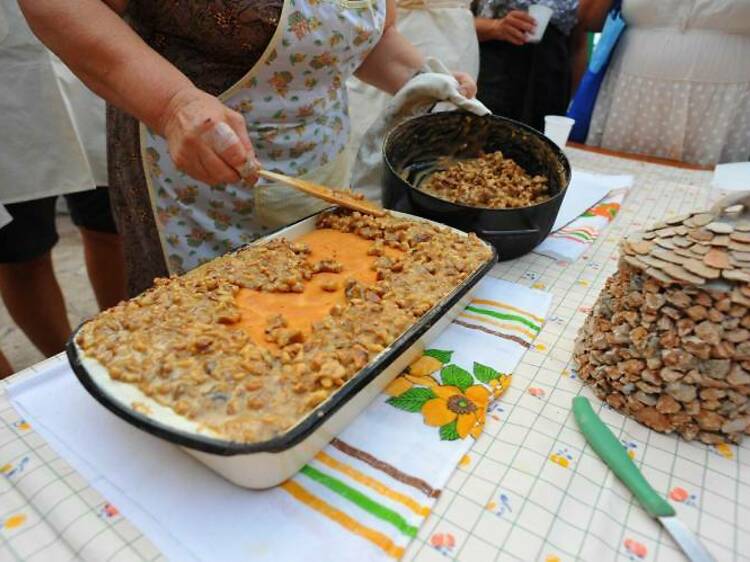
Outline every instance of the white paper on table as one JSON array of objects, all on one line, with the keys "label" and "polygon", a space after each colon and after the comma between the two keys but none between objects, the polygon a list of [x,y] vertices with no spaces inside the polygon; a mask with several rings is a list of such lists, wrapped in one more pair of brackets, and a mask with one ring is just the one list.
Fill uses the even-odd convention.
[{"label": "white paper on table", "polygon": [[631,187],[634,177],[630,175],[608,175],[596,174],[577,169],[572,169],[571,181],[564,198],[552,229],[553,233],[574,220],[606,196],[612,190]]},{"label": "white paper on table", "polygon": [[739,162],[733,163],[720,164],[716,166],[711,184],[713,188],[721,190],[732,191],[739,191],[750,190],[750,162]]},{"label": "white paper on table", "polygon": [[12,221],[12,217],[7,211],[4,206],[0,204],[0,228],[8,224]]}]

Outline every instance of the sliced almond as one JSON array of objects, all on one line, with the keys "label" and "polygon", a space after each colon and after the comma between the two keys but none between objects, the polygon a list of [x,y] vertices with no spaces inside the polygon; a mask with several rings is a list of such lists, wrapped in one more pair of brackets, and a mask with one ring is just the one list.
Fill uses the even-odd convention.
[{"label": "sliced almond", "polygon": [[691,273],[681,266],[674,264],[669,264],[661,270],[668,275],[680,281],[697,285],[701,285],[705,283],[705,279],[692,273]]},{"label": "sliced almond", "polygon": [[750,262],[750,252],[731,251],[730,253],[732,257],[739,261],[744,262]]},{"label": "sliced almond", "polygon": [[[638,241],[640,242],[631,243],[630,246],[635,253],[642,255],[649,254],[654,247],[654,243],[649,241]],[[657,239],[657,243],[659,242]]]},{"label": "sliced almond", "polygon": [[685,214],[680,214],[666,219],[664,222],[669,225],[680,225],[686,220],[691,217],[691,214],[687,213]]},{"label": "sliced almond", "polygon": [[646,264],[645,264],[637,258],[633,256],[627,255],[623,257],[624,261],[635,268],[643,270],[646,269]]},{"label": "sliced almond", "polygon": [[676,236],[671,239],[672,244],[677,247],[682,248],[688,248],[692,246],[694,242],[684,237]]},{"label": "sliced almond", "polygon": [[687,236],[691,239],[698,241],[711,241],[715,235],[711,232],[701,228],[691,230]]},{"label": "sliced almond", "polygon": [[711,248],[710,246],[701,244],[696,244],[690,248],[690,251],[699,256],[705,255]]},{"label": "sliced almond", "polygon": [[656,258],[650,255],[644,255],[637,258],[646,264],[651,268],[662,269],[669,263]]},{"label": "sliced almond", "polygon": [[721,234],[722,235],[717,235],[708,243],[712,246],[724,247],[725,248],[729,246],[730,240],[729,235]]},{"label": "sliced almond", "polygon": [[673,252],[678,255],[691,259],[696,259],[700,257],[701,256],[696,256],[696,254],[690,249],[676,248]]},{"label": "sliced almond", "polygon": [[702,261],[695,259],[689,259],[681,265],[689,272],[706,279],[716,279],[720,277],[721,271],[717,269],[708,266]]},{"label": "sliced almond", "polygon": [[715,248],[711,248],[707,254],[703,258],[703,263],[710,267],[718,269],[726,269],[731,267],[728,252]]},{"label": "sliced almond", "polygon": [[742,270],[732,269],[728,269],[723,271],[722,272],[722,276],[726,279],[733,281],[741,281],[746,283],[750,283],[750,272]]},{"label": "sliced almond", "polygon": [[729,234],[733,232],[734,228],[731,224],[723,222],[718,222],[714,221],[704,226],[705,229],[718,234]]},{"label": "sliced almond", "polygon": [[664,228],[656,230],[655,232],[659,237],[663,238],[667,238],[673,236],[677,234],[676,229],[673,227],[666,227],[668,228]]},{"label": "sliced almond", "polygon": [[747,244],[730,239],[730,242],[728,246],[730,250],[742,252],[750,252],[750,244]]},{"label": "sliced almond", "polygon": [[750,243],[750,232],[734,232],[730,234],[730,239],[743,243]]},{"label": "sliced almond", "polygon": [[689,227],[700,227],[710,223],[714,220],[715,216],[711,213],[699,213],[686,220],[684,224]]},{"label": "sliced almond", "polygon": [[651,252],[651,256],[652,256],[660,260],[676,264],[681,264],[685,258],[671,251],[665,250],[661,248],[656,248]]},{"label": "sliced almond", "polygon": [[660,238],[655,241],[658,246],[664,249],[666,249],[671,251],[677,248],[673,242],[674,238]]},{"label": "sliced almond", "polygon": [[661,271],[655,268],[648,268],[645,272],[652,277],[666,284],[670,284],[675,282],[675,280]]},{"label": "sliced almond", "polygon": [[740,221],[735,224],[735,230],[737,231],[746,232],[750,232],[750,222],[746,221]]}]

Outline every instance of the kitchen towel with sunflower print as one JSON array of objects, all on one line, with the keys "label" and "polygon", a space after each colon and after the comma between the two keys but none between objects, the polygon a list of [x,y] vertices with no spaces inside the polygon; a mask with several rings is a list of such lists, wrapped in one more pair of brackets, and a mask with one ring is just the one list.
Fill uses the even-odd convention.
[{"label": "kitchen towel with sunflower print", "polygon": [[217,560],[363,562],[382,562],[400,558],[437,501],[452,472],[482,431],[488,409],[492,410],[511,381],[511,374],[542,328],[552,295],[489,277],[482,281],[469,304],[448,328],[431,343],[420,357],[299,473],[279,487],[265,491],[246,490],[229,483],[179,449],[128,425],[92,400],[77,381],[62,357],[42,373],[12,384],[9,395],[22,416],[113,505],[145,534],[169,560]]},{"label": "kitchen towel with sunflower print", "polygon": [[572,175],[571,181],[551,233],[533,252],[567,262],[574,262],[590,247],[615,218],[629,189],[633,182],[633,177],[628,175],[608,175],[594,174],[575,169]]}]

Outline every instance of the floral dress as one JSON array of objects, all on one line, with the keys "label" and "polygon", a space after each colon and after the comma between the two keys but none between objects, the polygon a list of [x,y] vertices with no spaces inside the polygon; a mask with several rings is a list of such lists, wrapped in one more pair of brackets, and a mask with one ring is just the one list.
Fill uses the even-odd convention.
[{"label": "floral dress", "polygon": [[[181,12],[166,20],[183,34],[142,33],[154,47],[174,53],[170,60],[183,69],[192,66],[190,49],[198,49],[207,26],[214,50],[232,50],[226,35],[235,35],[233,44],[245,47],[247,56],[256,58],[252,68],[240,72],[241,61],[227,53],[226,62],[215,52],[202,51],[206,59],[202,68],[213,71],[204,75],[199,68],[186,73],[202,87],[245,116],[258,159],[269,169],[339,185],[345,183],[346,171],[341,164],[348,133],[347,101],[344,83],[378,41],[385,17],[385,0],[287,0],[279,12],[269,5],[239,10],[239,6],[248,2],[222,2],[221,7],[235,5],[235,11],[211,10],[212,2],[190,2],[193,20]],[[117,164],[140,165],[146,174],[137,190],[138,203],[128,212],[141,228],[129,249],[130,264],[146,274],[135,275],[129,288],[135,293],[150,285],[153,275],[184,271],[261,235],[265,230],[281,226],[320,208],[319,203],[290,189],[275,184],[249,189],[241,185],[207,186],[175,170],[164,140],[141,126],[140,145],[131,149]],[[149,5],[133,12],[148,21]],[[261,37],[267,40],[259,56],[257,46]],[[153,218],[145,217],[144,195]],[[248,33],[246,42],[238,41],[241,30]],[[133,206],[131,201],[119,201],[120,208]],[[116,127],[118,116],[113,116],[112,123]],[[124,169],[118,165],[113,175]]]}]

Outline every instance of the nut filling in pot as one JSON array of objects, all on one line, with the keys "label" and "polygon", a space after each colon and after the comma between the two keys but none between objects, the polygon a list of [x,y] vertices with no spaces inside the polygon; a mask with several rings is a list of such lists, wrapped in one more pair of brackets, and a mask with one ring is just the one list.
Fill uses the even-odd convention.
[{"label": "nut filling in pot", "polygon": [[[85,358],[93,358],[105,368],[112,380],[133,384],[149,398],[228,440],[247,443],[263,441],[283,433],[334,392],[492,256],[488,247],[473,235],[466,236],[426,223],[387,216],[379,218],[341,211],[322,213],[315,230],[294,242],[279,238],[214,260],[181,277],[157,280],[154,288],[95,317],[82,327],[76,340]],[[148,415],[148,405],[137,402],[132,407]]]},{"label": "nut filling in pot", "polygon": [[433,173],[419,186],[421,190],[448,201],[469,206],[491,208],[513,208],[530,206],[548,200],[551,196],[547,177],[541,176],[531,176],[512,159],[504,157],[500,150],[476,158],[461,160],[451,164],[445,169]]}]

